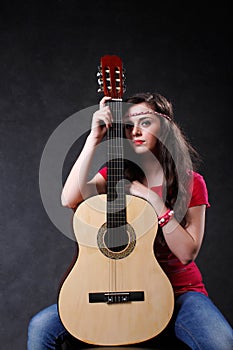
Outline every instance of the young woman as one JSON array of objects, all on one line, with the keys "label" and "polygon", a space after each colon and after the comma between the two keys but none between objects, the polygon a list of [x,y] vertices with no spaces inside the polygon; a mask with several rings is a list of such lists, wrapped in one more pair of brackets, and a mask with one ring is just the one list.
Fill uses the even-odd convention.
[{"label": "young woman", "polygon": [[[203,240],[206,210],[209,206],[207,189],[203,177],[195,171],[195,161],[198,157],[195,151],[187,141],[174,119],[172,104],[164,97],[156,93],[138,93],[127,100],[129,107],[124,117],[124,131],[133,152],[132,161],[125,161],[125,176],[129,181],[126,186],[128,192],[132,195],[141,197],[150,202],[158,216],[159,228],[154,246],[156,258],[167,275],[173,287],[175,298],[175,306],[174,315],[169,326],[173,329],[175,336],[193,350],[231,350],[233,346],[233,337],[232,328],[210,299],[195,261]],[[64,206],[74,209],[85,199],[96,193],[106,193],[107,167],[103,167],[92,180],[88,181],[89,172],[96,149],[105,136],[107,129],[111,127],[113,120],[113,116],[107,103],[108,97],[104,97],[100,103],[100,108],[93,115],[91,131],[81,153],[75,163],[67,179],[63,189],[61,199]],[[33,316],[29,326],[28,343],[28,350],[61,349],[61,344],[69,336],[60,321],[56,304]]]}]

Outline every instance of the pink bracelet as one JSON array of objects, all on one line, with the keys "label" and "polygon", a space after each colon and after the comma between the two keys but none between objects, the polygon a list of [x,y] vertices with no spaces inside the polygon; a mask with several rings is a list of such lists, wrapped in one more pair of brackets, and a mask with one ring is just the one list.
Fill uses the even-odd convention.
[{"label": "pink bracelet", "polygon": [[174,216],[174,211],[169,209],[165,212],[165,214],[159,217],[158,218],[158,223],[160,226],[161,227],[162,227],[168,223],[170,219]]}]

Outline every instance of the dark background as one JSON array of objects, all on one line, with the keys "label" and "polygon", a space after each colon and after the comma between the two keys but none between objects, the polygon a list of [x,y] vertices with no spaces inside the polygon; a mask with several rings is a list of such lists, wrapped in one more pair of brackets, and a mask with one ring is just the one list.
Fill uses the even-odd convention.
[{"label": "dark background", "polygon": [[217,3],[204,7],[196,2],[160,2],[106,1],[42,1],[0,2],[0,111],[1,133],[0,137],[1,221],[1,256],[3,268],[1,294],[1,347],[5,350],[25,350],[28,321],[36,312],[56,301],[59,284],[74,255],[75,245],[52,224],[45,211],[40,197],[39,184],[39,168],[42,152],[49,137],[59,124],[75,112],[98,103],[100,97],[96,91],[96,71],[101,55],[114,54],[121,56],[127,71],[127,95],[140,91],[157,91],[169,98],[174,104],[176,118],[202,157],[200,172],[206,178],[211,206],[208,210],[205,240],[197,260],[202,272],[210,296],[231,323],[233,321],[232,296],[232,148],[232,27],[229,8],[226,2]]}]

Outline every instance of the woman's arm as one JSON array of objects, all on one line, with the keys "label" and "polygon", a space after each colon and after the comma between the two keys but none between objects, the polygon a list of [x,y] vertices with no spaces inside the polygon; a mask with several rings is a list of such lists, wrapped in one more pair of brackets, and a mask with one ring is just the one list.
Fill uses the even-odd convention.
[{"label": "woman's arm", "polygon": [[[206,205],[201,205],[195,207],[189,208],[187,214],[187,223],[185,229],[180,225],[174,217],[162,228],[165,240],[167,244],[170,249],[184,265],[195,259],[198,253],[201,246],[204,234],[205,222],[205,215]],[[147,200],[151,203],[155,210],[158,216],[163,215],[167,210],[167,209],[161,198],[154,192],[142,184],[136,181],[135,181],[129,185],[129,192],[133,195],[139,196]]]},{"label": "woman's arm", "polygon": [[61,196],[61,201],[63,206],[70,208],[77,208],[78,204],[87,198],[91,195],[93,195],[104,192],[105,181],[101,175],[97,174],[92,180],[88,182],[88,176],[91,164],[95,151],[96,145],[92,137],[88,137],[82,151],[79,156],[72,168],[68,176],[63,188]]},{"label": "woman's arm", "polygon": [[89,172],[91,165],[95,152],[97,146],[101,141],[106,133],[107,129],[111,126],[112,120],[112,115],[110,110],[108,106],[105,106],[105,102],[111,98],[105,96],[100,102],[100,109],[96,111],[93,115],[91,131],[80,154],[72,168],[68,176],[62,191],[61,198],[62,205],[71,208],[76,208],[79,203],[91,195],[99,193],[103,193],[105,190],[105,181],[103,177],[98,173],[92,180],[88,182],[88,178]]},{"label": "woman's arm", "polygon": [[184,265],[194,260],[197,256],[201,246],[204,234],[205,224],[205,219],[206,205],[200,205],[188,209],[186,219],[187,217],[187,223],[184,229],[178,222],[177,222],[175,218],[171,219],[163,228],[163,233],[166,241],[170,249],[179,259]]}]

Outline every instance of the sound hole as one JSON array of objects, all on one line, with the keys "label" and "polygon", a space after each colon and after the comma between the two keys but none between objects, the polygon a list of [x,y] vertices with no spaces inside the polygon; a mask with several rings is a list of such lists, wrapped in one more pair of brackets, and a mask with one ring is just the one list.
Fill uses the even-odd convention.
[{"label": "sound hole", "polygon": [[108,228],[104,236],[104,241],[105,245],[110,251],[114,252],[118,252],[122,251],[128,246],[129,242],[129,236],[125,225],[124,227]]},{"label": "sound hole", "polygon": [[136,236],[132,226],[127,223],[126,225],[114,228],[107,228],[106,222],[98,231],[97,239],[97,243],[100,250],[106,257],[113,259],[120,259],[124,258],[130,254],[133,250],[135,246],[136,242]]}]

